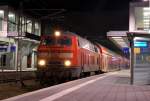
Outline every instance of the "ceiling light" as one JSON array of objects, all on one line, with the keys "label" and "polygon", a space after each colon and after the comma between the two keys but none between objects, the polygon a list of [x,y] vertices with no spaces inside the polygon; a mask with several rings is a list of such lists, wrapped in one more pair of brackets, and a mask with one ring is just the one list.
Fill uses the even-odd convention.
[{"label": "ceiling light", "polygon": [[145,16],[149,16],[150,14],[150,12],[143,12],[144,17]]},{"label": "ceiling light", "polygon": [[123,37],[111,37],[116,39],[120,38],[119,39]]},{"label": "ceiling light", "polygon": [[150,11],[150,7],[144,7],[143,10],[146,11]]},{"label": "ceiling light", "polygon": [[8,17],[14,17],[14,14],[9,14]]},{"label": "ceiling light", "polygon": [[5,12],[2,10],[0,10],[0,14],[3,14]]}]

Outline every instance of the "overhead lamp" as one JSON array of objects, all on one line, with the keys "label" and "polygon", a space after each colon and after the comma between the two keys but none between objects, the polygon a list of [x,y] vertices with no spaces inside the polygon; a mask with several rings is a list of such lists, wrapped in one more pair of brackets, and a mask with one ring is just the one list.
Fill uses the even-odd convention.
[{"label": "overhead lamp", "polygon": [[56,31],[55,34],[56,37],[59,37],[60,35],[60,31]]}]

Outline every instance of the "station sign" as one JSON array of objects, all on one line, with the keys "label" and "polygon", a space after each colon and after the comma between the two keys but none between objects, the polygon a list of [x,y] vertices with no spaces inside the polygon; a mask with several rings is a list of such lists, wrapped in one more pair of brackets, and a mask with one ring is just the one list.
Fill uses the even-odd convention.
[{"label": "station sign", "polygon": [[0,46],[0,52],[15,52],[16,50],[16,46],[12,45],[10,46],[6,45],[4,46]]},{"label": "station sign", "polygon": [[141,53],[141,49],[139,48],[134,48],[134,53],[136,54],[140,54]]},{"label": "station sign", "polygon": [[130,53],[129,52],[129,48],[128,47],[124,47],[123,49],[122,47],[122,51],[126,54]]},{"label": "station sign", "polygon": [[8,46],[0,46],[0,52],[7,52]]},{"label": "station sign", "polygon": [[134,47],[146,47],[144,48],[148,47],[148,42],[144,41],[135,41],[134,43]]},{"label": "station sign", "polygon": [[15,52],[16,50],[16,46],[12,45],[11,47],[10,45],[10,52]]}]

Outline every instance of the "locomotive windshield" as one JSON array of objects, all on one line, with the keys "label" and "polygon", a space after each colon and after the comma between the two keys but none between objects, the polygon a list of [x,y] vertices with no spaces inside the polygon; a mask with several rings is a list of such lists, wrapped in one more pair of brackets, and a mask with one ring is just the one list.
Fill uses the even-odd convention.
[{"label": "locomotive windshield", "polygon": [[72,44],[71,39],[67,37],[64,37],[60,38],[62,37],[55,39],[57,38],[48,37],[46,38],[44,38],[41,43],[43,45],[56,45],[69,46]]}]

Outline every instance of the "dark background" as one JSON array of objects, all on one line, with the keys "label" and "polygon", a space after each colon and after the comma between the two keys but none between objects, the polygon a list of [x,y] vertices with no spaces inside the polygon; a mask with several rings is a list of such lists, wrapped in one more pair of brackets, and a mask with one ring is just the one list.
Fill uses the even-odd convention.
[{"label": "dark background", "polygon": [[57,29],[62,30],[68,30],[72,32],[74,32],[82,36],[87,38],[92,41],[96,41],[117,52],[121,51],[111,42],[107,39],[106,34],[108,31],[113,30],[128,30],[129,24],[129,2],[134,1],[136,0],[0,0],[0,4],[3,5],[8,4],[17,10],[21,8],[23,12],[28,14],[42,21],[42,34],[49,34],[53,32],[53,31]]}]

